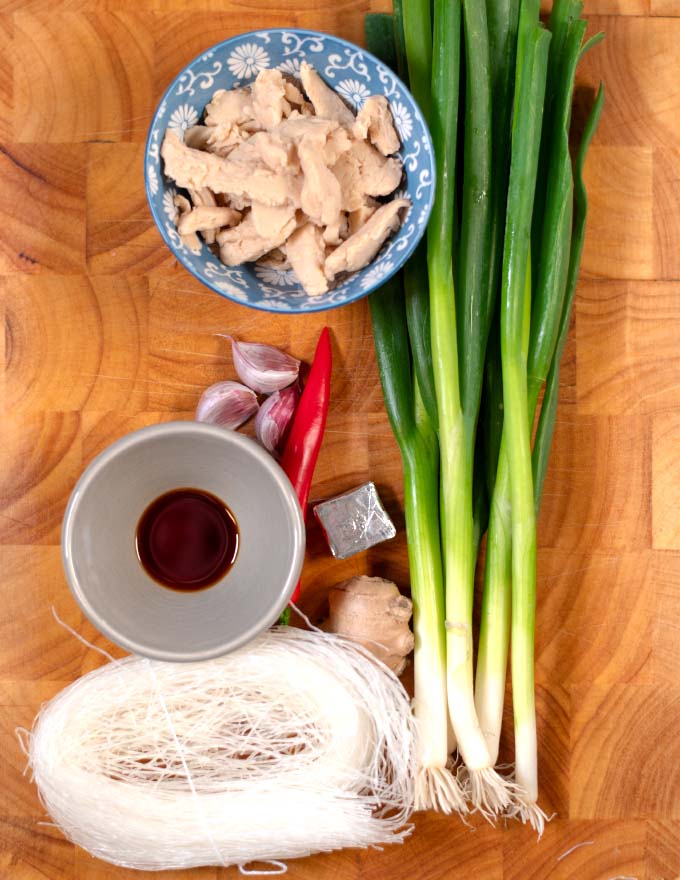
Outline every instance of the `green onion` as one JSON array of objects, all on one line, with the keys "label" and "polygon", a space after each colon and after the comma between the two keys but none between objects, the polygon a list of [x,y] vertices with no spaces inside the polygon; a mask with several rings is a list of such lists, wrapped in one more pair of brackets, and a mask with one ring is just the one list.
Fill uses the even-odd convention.
[{"label": "green onion", "polygon": [[[449,752],[444,615],[444,590],[439,529],[439,448],[435,429],[423,401],[412,364],[413,336],[409,346],[409,330],[428,321],[419,310],[428,297],[411,297],[411,324],[408,320],[401,276],[396,276],[370,298],[374,342],[387,413],[401,453],[404,480],[405,512],[415,636],[414,669],[414,712],[420,726],[419,761],[415,789],[416,809],[436,809],[445,813],[466,811],[466,803],[455,778],[447,768]],[[385,58],[385,33],[369,22],[378,16],[367,16],[366,32],[369,49]],[[420,335],[419,353],[429,360],[429,344]]]},{"label": "green onion", "polygon": [[465,802],[454,777],[446,768],[449,753],[448,742],[445,639],[444,632],[444,592],[438,522],[439,516],[439,453],[436,434],[421,401],[417,383],[411,377],[411,360],[401,278],[397,276],[369,298],[376,354],[387,412],[401,452],[404,479],[405,509],[411,588],[414,610],[415,651],[414,656],[414,713],[420,725],[419,764],[416,782],[416,809],[437,809],[444,812],[465,811]]},{"label": "green onion", "polygon": [[504,234],[508,178],[510,162],[510,136],[519,8],[519,0],[486,0],[489,41],[489,59],[491,80],[493,125],[491,199],[492,207],[491,230],[489,249],[490,258],[489,281],[491,289],[495,292],[500,279]]},{"label": "green onion", "polygon": [[[581,44],[585,23],[572,21],[564,38],[558,45],[562,67],[553,62],[557,82],[553,86],[552,125],[549,129],[544,118],[542,143],[551,145],[546,151],[550,170],[546,186],[541,234],[538,238],[541,256],[537,263],[538,278],[533,300],[528,363],[528,426],[532,426],[539,392],[553,362],[567,278],[572,230],[572,174],[568,138],[576,64],[583,53]],[[503,710],[510,617],[511,563],[510,472],[503,440],[491,505],[480,632],[480,644],[476,683],[476,698],[479,715],[493,757],[497,757]],[[562,0],[557,0],[553,11],[558,11]]]},{"label": "green onion", "polygon": [[534,635],[536,563],[536,537],[527,395],[527,368],[525,342],[525,326],[530,288],[527,284],[527,264],[530,254],[531,219],[536,178],[550,39],[550,34],[538,24],[538,4],[538,0],[523,4],[520,16],[511,157],[502,280],[501,319],[501,349],[504,407],[504,425],[510,474],[512,542],[512,603],[511,642],[516,780],[522,789],[517,809],[524,822],[530,818],[540,827],[542,815],[537,805],[536,729],[534,695],[533,641]]},{"label": "green onion", "polygon": [[437,426],[438,418],[431,349],[430,326],[430,310],[426,245],[423,240],[405,267],[404,276],[407,321],[415,374],[423,405],[433,426]]},{"label": "green onion", "polygon": [[[403,31],[403,43],[405,47],[410,89],[425,118],[429,120],[431,103],[430,86],[430,72],[432,68],[433,49],[432,22],[430,4],[431,0],[401,0],[400,9]],[[402,41],[397,38],[397,46]]]},{"label": "green onion", "polygon": [[482,540],[487,528],[489,515],[489,494],[487,490],[484,454],[484,446],[482,433],[477,433],[474,455],[473,480],[473,537],[474,557],[477,558]]},{"label": "green onion", "polygon": [[[519,0],[487,0],[487,13],[492,94],[492,132],[491,225],[489,247],[489,297],[494,298],[500,282],[507,196],[507,184],[510,162],[510,137],[519,9]],[[502,386],[500,355],[500,318],[497,310],[492,321],[487,347],[482,405],[482,437],[484,469],[488,494],[491,498],[495,481],[503,422]]]},{"label": "green onion", "polygon": [[529,351],[528,384],[529,418],[531,427],[539,392],[544,383],[553,358],[566,286],[572,228],[573,202],[573,177],[569,149],[569,131],[575,74],[586,24],[582,19],[569,25],[563,53],[563,63],[557,74],[559,82],[556,88],[551,131],[546,131],[542,142],[549,144],[548,151],[550,172],[547,178],[536,284],[532,306],[531,338]]},{"label": "green onion", "polygon": [[464,0],[462,7],[465,55],[465,99],[460,238],[458,251],[454,258],[457,286],[456,300],[461,402],[466,430],[466,460],[472,471],[473,558],[475,559],[488,511],[488,501],[480,469],[481,444],[476,443],[477,423],[483,382],[485,353],[496,296],[496,286],[489,283],[493,260],[492,247],[492,127],[489,37],[485,4]]},{"label": "green onion", "polygon": [[[404,269],[407,320],[415,374],[424,406],[433,424],[437,425],[437,407],[431,356],[428,281],[426,257],[426,242],[422,241]],[[409,86],[424,115],[428,120],[430,104],[429,73],[432,55],[432,39],[429,7],[419,2],[408,3],[405,10],[403,0],[394,0],[394,33],[397,61],[397,71]],[[404,33],[405,22],[409,25],[409,38]]]},{"label": "green onion", "polygon": [[481,394],[486,344],[497,290],[489,282],[492,213],[490,209],[491,171],[491,84],[489,64],[489,44],[485,5],[477,0],[462,0],[464,32],[466,86],[463,165],[462,218],[457,270],[456,323],[458,336],[460,393],[466,428],[466,454],[471,458]]},{"label": "green onion", "polygon": [[[569,329],[572,309],[584,240],[587,210],[587,195],[583,179],[583,170],[588,148],[599,122],[604,103],[604,88],[601,84],[587,121],[574,165],[574,208],[573,229],[565,297],[554,358],[547,378],[533,449],[534,496],[536,510],[539,506],[546,473],[554,429],[559,391],[560,364]],[[593,46],[595,37],[584,46],[584,51]],[[603,37],[596,34],[598,41]]]},{"label": "green onion", "polygon": [[[548,70],[552,59],[555,72],[552,129],[544,117],[542,143],[551,171],[548,177],[542,228],[537,245],[541,250],[540,260],[534,261],[538,274],[535,291],[527,290],[532,302],[528,371],[528,425],[531,430],[539,391],[545,380],[553,356],[565,287],[572,219],[572,175],[568,140],[574,79],[585,23],[581,20],[570,25],[568,39],[550,46]],[[510,483],[506,441],[502,441],[491,507],[480,634],[480,644],[476,683],[476,700],[480,718],[493,758],[497,757],[503,710],[510,615],[511,563]],[[500,383],[494,373],[499,367],[491,357],[487,366],[487,379]],[[560,50],[561,67],[554,63],[553,50],[556,46]]]},{"label": "green onion", "polygon": [[[482,433],[486,485],[490,500],[486,552],[485,579],[480,620],[480,634],[475,687],[475,700],[480,725],[486,738],[491,760],[495,763],[497,759],[505,694],[506,669],[509,641],[511,589],[511,546],[509,489],[503,494],[494,492],[499,461],[503,423],[503,393],[500,346],[500,314],[496,312],[487,346],[484,382]],[[491,69],[493,89],[493,134],[492,222],[489,257],[489,284],[495,290],[500,282],[507,197],[507,185],[510,163],[510,138],[519,9],[519,0],[487,0]],[[507,460],[502,477],[507,482]]]},{"label": "green onion", "polygon": [[541,144],[532,222],[532,253],[534,261],[534,276],[538,276],[538,264],[541,252],[540,243],[543,236],[543,219],[545,204],[547,183],[552,170],[550,159],[553,120],[557,95],[563,83],[562,76],[565,60],[565,54],[570,26],[579,19],[583,6],[582,0],[554,0],[549,20],[549,28],[552,34],[549,58],[544,111],[544,134]]},{"label": "green onion", "polygon": [[[601,112],[603,93],[600,89],[572,171],[568,142],[575,74],[579,58],[601,35],[583,44],[582,0],[554,0],[549,31],[540,24],[538,0],[395,0],[392,35],[387,16],[367,16],[369,47],[399,69],[431,124],[437,170],[435,201],[427,237],[403,273],[370,299],[377,358],[388,414],[401,451],[416,636],[414,709],[423,733],[416,790],[417,806],[463,811],[466,807],[459,783],[473,808],[490,818],[499,813],[518,817],[542,832],[546,816],[539,807],[534,686],[534,642],[536,583],[536,519],[555,422],[561,357],[567,335],[585,229],[586,196],[582,176],[585,154]],[[502,777],[494,770],[502,721],[508,649],[511,653],[516,762],[514,781]],[[480,541],[488,523],[477,676],[474,687],[472,624],[475,567]],[[446,702],[459,753],[465,765],[455,777],[446,767],[452,743],[447,740]],[[546,385],[532,456],[531,433],[540,392]],[[463,161],[455,161],[460,129]]]},{"label": "green onion", "polygon": [[[437,189],[432,217],[428,230],[428,261],[433,365],[437,398],[442,484],[442,528],[446,593],[447,681],[450,716],[460,754],[466,766],[466,783],[471,804],[488,816],[503,810],[511,803],[507,783],[494,771],[476,713],[473,688],[472,612],[475,556],[472,504],[475,435],[472,414],[478,403],[483,357],[477,350],[486,340],[458,337],[453,260],[453,227],[461,24],[460,5],[446,0],[435,0],[431,126],[437,164]],[[489,323],[480,298],[486,296],[486,275],[477,271],[467,290],[468,303],[480,311],[473,317],[474,333]],[[489,122],[489,107],[480,82],[486,74],[482,56],[479,69],[468,71],[468,81],[478,76],[470,93],[476,98],[469,111],[472,119]],[[485,22],[477,3],[464,3],[467,45],[483,47]],[[476,217],[475,229],[481,229],[483,238],[479,245],[470,237],[461,256],[469,267],[484,256],[488,239],[488,209],[484,218]],[[471,156],[475,175],[463,199],[467,206],[477,198],[482,209],[486,205],[488,189],[484,194],[478,183],[486,172],[483,157]],[[478,368],[476,374],[460,358],[459,348],[474,358]],[[476,66],[473,50],[467,59]]]},{"label": "green onion", "polygon": [[403,81],[408,84],[408,70],[406,56],[406,50],[403,17],[403,4],[402,0],[393,0],[393,25],[394,45],[396,56],[396,69],[398,74]]},{"label": "green onion", "polygon": [[[403,78],[404,74],[400,62],[400,55],[403,59],[403,46],[401,52],[397,46],[397,36],[401,29],[395,22],[394,15],[387,13],[372,13],[365,16],[364,26],[367,47],[386,65],[397,72]],[[398,1],[395,5],[395,14],[399,5]]]},{"label": "green onion", "polygon": [[[442,490],[442,529],[446,589],[448,694],[451,718],[459,749],[467,763],[473,757],[468,741],[467,727],[474,727],[474,710],[470,698],[471,642],[471,615],[471,599],[469,586],[474,563],[472,556],[472,496],[471,473],[466,473],[464,458],[465,436],[463,416],[459,392],[454,280],[452,266],[453,230],[453,195],[455,184],[455,168],[460,38],[460,8],[458,3],[436,0],[434,12],[435,55],[433,61],[433,99],[431,123],[437,170],[437,186],[432,215],[428,229],[428,261],[432,354],[438,413]],[[462,623],[454,630],[450,629],[460,618]],[[489,755],[482,755],[481,764],[485,765]]]}]

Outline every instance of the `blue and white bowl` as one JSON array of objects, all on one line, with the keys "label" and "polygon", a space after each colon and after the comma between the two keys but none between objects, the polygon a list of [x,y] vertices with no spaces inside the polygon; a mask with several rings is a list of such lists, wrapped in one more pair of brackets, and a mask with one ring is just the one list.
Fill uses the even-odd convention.
[{"label": "blue and white bowl", "polygon": [[[243,34],[221,42],[192,61],[169,86],[154,114],[146,144],[145,161],[145,185],[151,212],[165,242],[185,268],[215,292],[238,303],[268,311],[297,313],[327,310],[360,299],[381,285],[407,261],[424,233],[434,200],[435,170],[432,140],[421,112],[407,88],[388,67],[364,49],[332,35],[300,29],[271,29]],[[399,195],[406,195],[413,204],[399,231],[389,239],[374,261],[362,270],[344,278],[336,287],[318,297],[305,294],[294,274],[252,264],[228,268],[203,244],[199,255],[194,255],[184,246],[175,228],[175,183],[164,175],[159,151],[167,128],[180,133],[197,123],[215,91],[245,86],[253,81],[262,69],[275,67],[296,78],[302,60],[307,60],[333,89],[356,111],[369,95],[382,94],[389,100],[402,144],[400,154],[405,172]]]}]

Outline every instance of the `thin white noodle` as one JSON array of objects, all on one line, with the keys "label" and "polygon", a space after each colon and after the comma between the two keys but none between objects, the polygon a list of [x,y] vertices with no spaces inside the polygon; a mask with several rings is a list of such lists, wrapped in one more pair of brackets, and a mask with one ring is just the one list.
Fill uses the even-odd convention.
[{"label": "thin white noodle", "polygon": [[584,841],[584,842],[576,844],[567,850],[557,857],[556,861],[560,862],[576,850],[583,847],[593,845],[595,841]]},{"label": "thin white noodle", "polygon": [[414,795],[416,732],[407,695],[398,679],[363,648],[339,636],[278,626],[233,654],[204,663],[169,664],[132,657],[109,663],[73,683],[43,707],[25,744],[43,805],[68,838],[100,858],[125,867],[147,870],[179,869],[207,865],[239,865],[243,873],[263,873],[252,863],[269,862],[276,873],[284,871],[281,860],[344,847],[366,847],[401,841],[409,834]]}]

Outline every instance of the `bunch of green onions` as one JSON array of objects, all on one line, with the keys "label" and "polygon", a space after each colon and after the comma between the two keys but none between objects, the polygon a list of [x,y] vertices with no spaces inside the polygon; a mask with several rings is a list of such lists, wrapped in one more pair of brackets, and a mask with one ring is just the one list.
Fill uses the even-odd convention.
[{"label": "bunch of green onions", "polygon": [[[568,149],[576,63],[602,35],[585,42],[581,0],[555,0],[547,29],[540,22],[537,0],[395,0],[394,16],[367,15],[367,45],[405,78],[429,122],[435,149],[437,173],[435,201],[426,241],[404,270],[370,300],[377,357],[388,415],[402,454],[407,531],[416,642],[414,710],[421,730],[420,770],[416,786],[417,808],[464,812],[471,808],[489,817],[514,814],[541,832],[546,818],[538,803],[533,647],[536,591],[536,520],[556,416],[560,361],[568,331],[585,230],[586,196],[582,175],[585,155],[601,113],[604,93],[600,87],[573,162]],[[515,774],[506,777],[496,770],[509,649],[511,654],[515,741]],[[487,533],[480,631],[475,675],[473,629],[474,583],[481,537]],[[532,433],[541,390],[543,399],[532,445]]]}]

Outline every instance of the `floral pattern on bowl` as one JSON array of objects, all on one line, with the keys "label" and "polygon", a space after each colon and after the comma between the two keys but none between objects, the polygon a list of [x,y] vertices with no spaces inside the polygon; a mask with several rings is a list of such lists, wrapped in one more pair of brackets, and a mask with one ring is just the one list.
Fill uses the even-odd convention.
[{"label": "floral pattern on bowl", "polygon": [[[239,35],[214,46],[190,63],[169,86],[154,115],[146,143],[145,162],[146,191],[152,215],[161,235],[180,263],[209,288],[233,301],[262,310],[297,313],[327,310],[359,299],[382,285],[410,257],[425,231],[434,198],[435,176],[434,157],[430,135],[421,113],[412,96],[392,71],[367,51],[339,38],[318,32],[293,29],[272,29]],[[194,256],[182,242],[175,228],[176,211],[173,202],[177,187],[164,175],[159,150],[167,128],[181,135],[189,127],[197,123],[215,90],[247,86],[262,69],[276,67],[288,76],[297,78],[301,61],[307,60],[356,113],[369,95],[382,94],[389,100],[402,145],[399,155],[404,165],[404,181],[398,195],[406,195],[413,204],[399,231],[388,240],[374,261],[362,270],[342,279],[334,288],[317,297],[304,293],[293,272],[250,264],[228,268],[203,244],[199,254]]]}]

